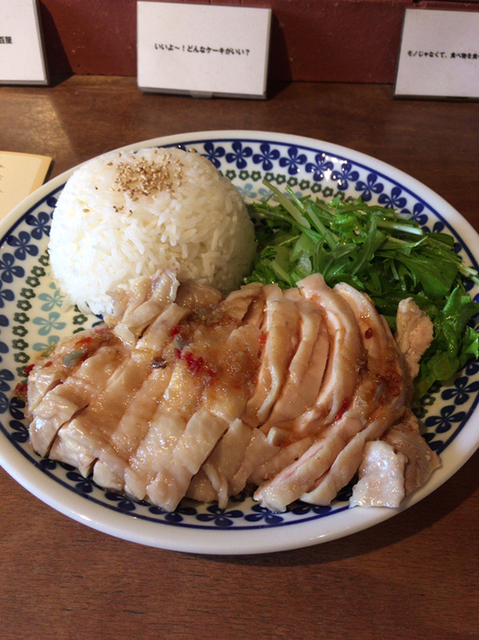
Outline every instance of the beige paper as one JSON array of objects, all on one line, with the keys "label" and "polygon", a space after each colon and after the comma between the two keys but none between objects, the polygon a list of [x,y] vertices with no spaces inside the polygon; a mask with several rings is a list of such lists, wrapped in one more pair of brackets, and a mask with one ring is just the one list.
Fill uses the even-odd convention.
[{"label": "beige paper", "polygon": [[21,153],[9,152],[0,151],[0,219],[2,219],[18,204],[31,193],[43,184],[47,173],[51,163],[51,158],[45,156]]}]

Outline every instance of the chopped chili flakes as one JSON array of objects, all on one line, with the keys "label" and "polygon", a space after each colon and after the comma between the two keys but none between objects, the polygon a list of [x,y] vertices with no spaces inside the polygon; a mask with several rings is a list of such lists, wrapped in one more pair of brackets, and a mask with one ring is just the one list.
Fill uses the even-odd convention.
[{"label": "chopped chili flakes", "polygon": [[13,395],[18,398],[25,401],[26,403],[27,398],[28,388],[28,384],[26,383],[18,383],[15,387],[13,391]]},{"label": "chopped chili flakes", "polygon": [[91,346],[93,339],[91,336],[87,336],[83,338],[82,338],[75,343],[76,349],[80,349],[85,346]]},{"label": "chopped chili flakes", "polygon": [[31,372],[33,369],[35,365],[33,363],[27,366],[23,369],[23,374],[26,376],[28,376]]},{"label": "chopped chili flakes", "polygon": [[346,397],[343,401],[341,406],[338,412],[335,417],[335,420],[338,420],[342,418],[347,409],[349,405],[350,400]]}]

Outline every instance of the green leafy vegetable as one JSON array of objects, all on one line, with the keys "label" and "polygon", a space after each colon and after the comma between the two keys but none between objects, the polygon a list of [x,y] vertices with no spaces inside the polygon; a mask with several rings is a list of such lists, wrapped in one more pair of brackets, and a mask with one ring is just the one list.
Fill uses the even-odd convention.
[{"label": "green leafy vegetable", "polygon": [[252,203],[248,208],[255,224],[258,249],[253,271],[245,282],[277,283],[284,288],[295,286],[298,281],[312,273],[321,272],[329,286],[346,282],[369,295],[395,332],[397,305],[402,298],[410,297],[427,313],[434,323],[435,335],[433,342],[421,361],[421,370],[415,382],[417,401],[436,383],[446,381],[464,366],[468,360],[479,357],[479,333],[469,325],[471,318],[479,313],[479,304],[474,302],[464,288],[464,278],[479,284],[479,273],[466,265],[454,249],[454,237],[443,233],[426,233],[415,220],[398,215],[394,210],[378,205],[368,205],[360,199],[344,202],[337,197],[328,203],[310,197],[298,198],[288,186],[284,194],[268,182],[263,181],[276,197],[276,202]]}]

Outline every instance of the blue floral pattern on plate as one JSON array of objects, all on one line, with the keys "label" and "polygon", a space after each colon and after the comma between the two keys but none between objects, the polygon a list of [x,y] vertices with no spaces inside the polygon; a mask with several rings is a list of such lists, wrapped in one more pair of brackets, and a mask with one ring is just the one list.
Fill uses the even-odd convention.
[{"label": "blue floral pattern on plate", "polygon": [[[28,429],[21,402],[14,394],[16,385],[25,381],[25,368],[37,353],[49,348],[63,335],[79,331],[99,320],[84,315],[77,309],[62,311],[62,295],[52,280],[49,268],[47,249],[51,219],[61,185],[39,200],[12,225],[0,243],[0,430],[3,438],[52,481],[87,500],[125,516],[169,526],[203,529],[246,530],[283,527],[331,517],[347,509],[350,487],[343,490],[331,507],[317,507],[305,504],[293,504],[286,513],[275,514],[259,506],[245,493],[231,500],[227,508],[196,503],[185,499],[174,513],[167,513],[156,507],[105,491],[67,465],[40,458],[33,453],[28,443]],[[408,186],[389,176],[382,165],[378,169],[349,158],[346,150],[343,158],[312,141],[296,143],[255,138],[246,139],[234,136],[193,138],[186,144],[169,144],[195,150],[210,159],[215,166],[235,183],[246,201],[264,200],[271,195],[262,182],[264,178],[282,189],[288,184],[298,196],[310,193],[327,200],[337,196],[343,199],[362,196],[365,201],[377,202],[412,216],[426,229],[444,228],[455,236],[457,249],[467,262],[478,268],[472,251],[447,220]],[[424,409],[425,437],[433,449],[441,454],[463,429],[478,404],[479,392],[479,364],[471,363],[451,384],[440,389],[426,398]]]}]

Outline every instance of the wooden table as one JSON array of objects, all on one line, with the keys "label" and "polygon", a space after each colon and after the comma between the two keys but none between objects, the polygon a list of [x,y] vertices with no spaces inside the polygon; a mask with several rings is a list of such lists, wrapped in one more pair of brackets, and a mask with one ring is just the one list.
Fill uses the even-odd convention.
[{"label": "wooden table", "polygon": [[[0,638],[64,640],[174,638],[178,640],[344,638],[357,640],[388,639],[471,639],[479,637],[479,456],[477,452],[452,479],[418,505],[375,527],[336,541],[299,550],[254,556],[210,557],[159,550],[116,539],[79,524],[46,506],[0,469]],[[479,103],[394,101],[392,86],[372,85],[296,84],[273,86],[267,101],[217,99],[200,101],[187,97],[141,94],[132,78],[74,77],[45,88],[0,87],[0,149],[49,155],[54,158],[52,177],[93,156],[128,143],[180,132],[220,129],[254,129],[304,135],[333,142],[370,154],[407,172],[439,193],[479,230]]]}]

